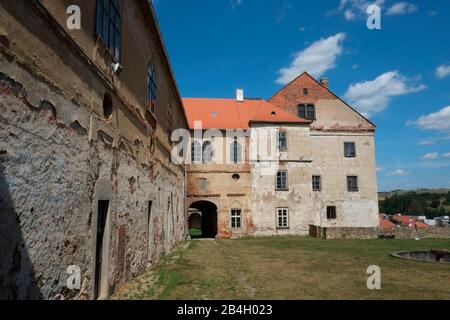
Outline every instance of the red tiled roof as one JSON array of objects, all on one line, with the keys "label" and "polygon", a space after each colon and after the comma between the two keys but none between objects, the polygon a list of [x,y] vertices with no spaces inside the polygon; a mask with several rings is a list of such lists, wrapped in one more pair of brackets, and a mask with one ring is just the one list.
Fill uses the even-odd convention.
[{"label": "red tiled roof", "polygon": [[429,225],[409,216],[405,215],[395,215],[391,218],[394,220],[398,222],[404,227],[410,227],[415,228],[413,227],[422,228],[429,228]]},{"label": "red tiled roof", "polygon": [[380,214],[379,227],[383,229],[392,229],[396,228],[396,225],[387,219],[384,215]]},{"label": "red tiled roof", "polygon": [[195,121],[202,121],[202,129],[209,129],[215,128],[220,129],[248,129],[251,123],[284,123],[307,124],[311,122],[302,118],[293,116],[281,109],[264,100],[246,100],[243,102],[238,102],[233,99],[214,99],[192,98],[184,98],[183,101],[188,120],[189,126],[193,130]]}]

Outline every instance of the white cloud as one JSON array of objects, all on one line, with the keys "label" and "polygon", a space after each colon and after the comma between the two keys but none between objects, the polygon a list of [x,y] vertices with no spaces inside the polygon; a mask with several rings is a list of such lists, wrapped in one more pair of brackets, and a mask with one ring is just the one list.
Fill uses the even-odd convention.
[{"label": "white cloud", "polygon": [[438,79],[442,79],[450,75],[450,65],[442,65],[438,67],[437,67],[435,72],[436,76]]},{"label": "white cloud", "polygon": [[345,94],[345,98],[363,114],[368,117],[380,112],[387,108],[392,97],[399,96],[423,90],[427,87],[423,85],[417,85],[413,83],[415,79],[410,79],[405,77],[396,71],[391,71],[385,73],[370,81],[365,81],[350,85]]},{"label": "white cloud", "polygon": [[433,139],[429,139],[427,140],[423,140],[419,141],[419,145],[423,146],[427,146],[435,144],[436,141]]},{"label": "white cloud", "polygon": [[438,158],[439,157],[439,153],[435,152],[431,153],[428,153],[426,154],[422,157],[420,158],[423,160],[434,160]]},{"label": "white cloud", "polygon": [[293,61],[289,67],[283,68],[277,72],[281,75],[276,82],[280,84],[284,85],[293,80],[302,73],[306,71],[315,77],[319,77],[329,70],[335,67],[337,57],[341,55],[343,50],[342,43],[346,36],[344,33],[340,33],[325,39],[321,39],[313,43],[305,49],[296,53]]},{"label": "white cloud", "polygon": [[444,158],[450,158],[450,152],[448,153],[446,153],[442,155]]},{"label": "white cloud", "polygon": [[445,131],[443,132],[450,131],[450,105],[437,112],[422,116],[416,121],[408,121],[406,125],[416,125],[420,128],[424,130],[430,130]]},{"label": "white cloud", "polygon": [[345,19],[350,21],[359,18],[363,18],[367,17],[367,8],[371,5],[377,5],[382,7],[386,0],[367,1],[369,0],[341,0],[339,5],[338,12],[343,12]]},{"label": "white cloud", "polygon": [[390,16],[406,14],[416,12],[418,8],[415,4],[410,3],[406,2],[398,2],[393,5],[387,10],[386,15]]},{"label": "white cloud", "polygon": [[402,169],[399,169],[392,171],[387,174],[388,176],[392,176],[403,177],[409,175],[409,172],[406,171]]},{"label": "white cloud", "polygon": [[230,3],[233,9],[242,4],[242,0],[230,0]]}]

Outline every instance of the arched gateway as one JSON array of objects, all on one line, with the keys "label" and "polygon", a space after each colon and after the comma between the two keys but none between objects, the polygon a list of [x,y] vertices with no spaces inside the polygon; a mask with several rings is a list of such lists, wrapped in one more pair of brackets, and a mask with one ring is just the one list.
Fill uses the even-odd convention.
[{"label": "arched gateway", "polygon": [[207,201],[199,201],[192,203],[189,209],[190,216],[189,217],[189,232],[193,238],[216,238],[218,231],[217,206],[214,203]]}]

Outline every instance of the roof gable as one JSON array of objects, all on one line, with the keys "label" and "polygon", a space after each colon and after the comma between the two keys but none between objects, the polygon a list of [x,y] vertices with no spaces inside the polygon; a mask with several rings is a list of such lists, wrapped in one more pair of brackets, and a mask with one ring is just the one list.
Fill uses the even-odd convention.
[{"label": "roof gable", "polygon": [[[315,103],[319,100],[337,100],[347,107],[359,117],[372,127],[375,129],[376,125],[338,96],[330,90],[324,86],[307,72],[304,72],[274,94],[268,101],[277,106],[284,109],[289,109],[290,106],[289,97],[299,97],[303,103]],[[309,92],[308,96],[302,96],[302,92],[299,88],[309,88]]]}]

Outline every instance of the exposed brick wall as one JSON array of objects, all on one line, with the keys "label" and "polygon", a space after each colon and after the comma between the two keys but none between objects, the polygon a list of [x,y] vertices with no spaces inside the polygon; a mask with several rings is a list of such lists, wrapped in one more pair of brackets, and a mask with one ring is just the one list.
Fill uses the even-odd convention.
[{"label": "exposed brick wall", "polygon": [[[304,74],[296,79],[274,95],[273,97],[269,99],[269,102],[277,106],[294,115],[298,115],[297,107],[299,103],[312,104],[316,104],[319,99],[338,99],[333,94],[308,75]],[[308,94],[306,97],[303,92],[304,87],[308,89]]]}]

